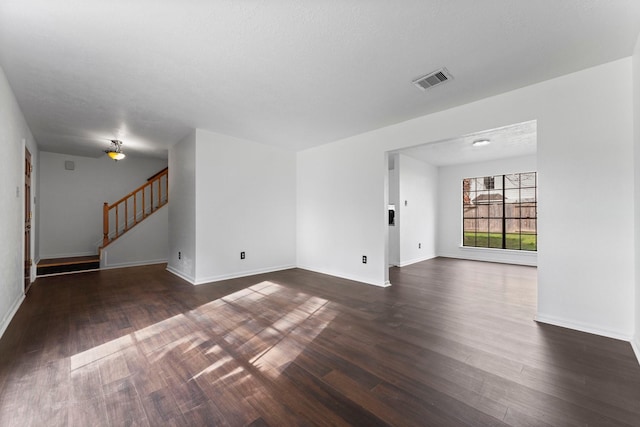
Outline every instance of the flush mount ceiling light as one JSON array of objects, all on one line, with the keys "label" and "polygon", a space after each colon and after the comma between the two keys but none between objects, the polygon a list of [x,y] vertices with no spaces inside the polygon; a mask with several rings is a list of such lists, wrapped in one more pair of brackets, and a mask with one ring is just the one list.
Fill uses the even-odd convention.
[{"label": "flush mount ceiling light", "polygon": [[473,141],[472,145],[475,147],[480,147],[484,146],[489,145],[491,141],[488,139],[479,139],[474,141]]},{"label": "flush mount ceiling light", "polygon": [[118,140],[111,140],[112,145],[110,149],[105,151],[111,159],[115,160],[116,161],[120,160],[126,157],[122,150],[121,145],[122,147],[122,141]]}]

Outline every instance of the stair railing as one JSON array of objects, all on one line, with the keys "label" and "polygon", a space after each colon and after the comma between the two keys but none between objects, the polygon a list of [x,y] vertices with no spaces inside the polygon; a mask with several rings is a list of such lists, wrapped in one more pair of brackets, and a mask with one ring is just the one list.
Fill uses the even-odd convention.
[{"label": "stair railing", "polygon": [[104,248],[153,213],[158,209],[168,203],[168,168],[167,168],[154,175],[144,184],[111,205],[105,202],[103,206],[103,234],[102,247]]}]

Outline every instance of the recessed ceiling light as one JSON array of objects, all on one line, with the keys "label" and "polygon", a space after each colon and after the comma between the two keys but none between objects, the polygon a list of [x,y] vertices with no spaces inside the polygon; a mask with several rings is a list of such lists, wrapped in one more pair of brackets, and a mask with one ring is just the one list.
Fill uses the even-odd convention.
[{"label": "recessed ceiling light", "polygon": [[489,145],[491,141],[488,139],[480,139],[473,141],[472,145],[475,147],[479,147]]}]

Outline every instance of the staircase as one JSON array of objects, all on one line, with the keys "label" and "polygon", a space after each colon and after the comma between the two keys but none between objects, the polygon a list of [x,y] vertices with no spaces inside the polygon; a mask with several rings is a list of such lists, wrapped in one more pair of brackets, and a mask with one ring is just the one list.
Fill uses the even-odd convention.
[{"label": "staircase", "polygon": [[115,241],[158,210],[168,203],[168,167],[148,178],[147,182],[113,204],[103,203],[103,238],[98,249],[99,255],[50,259],[39,260],[37,267],[37,277],[77,272],[100,270],[103,249]]},{"label": "staircase", "polygon": [[74,272],[96,270],[100,268],[100,259],[98,255],[93,256],[73,257],[64,258],[48,259],[40,260],[37,265],[37,276],[41,277],[51,275],[62,274]]},{"label": "staircase", "polygon": [[99,250],[102,250],[155,212],[161,207],[168,203],[168,168],[165,168],[148,179],[146,183],[111,205],[105,202],[103,206],[103,240]]}]

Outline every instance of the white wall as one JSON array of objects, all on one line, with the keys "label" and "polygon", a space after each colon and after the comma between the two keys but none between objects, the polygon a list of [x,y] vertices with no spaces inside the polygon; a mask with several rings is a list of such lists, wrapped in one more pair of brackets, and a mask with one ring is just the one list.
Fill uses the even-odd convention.
[{"label": "white wall", "polygon": [[[627,58],[547,82],[549,107],[538,119],[539,229],[538,263],[539,267],[538,319],[544,321],[629,340],[632,334],[634,305],[633,290],[634,265],[633,157],[631,59]],[[605,78],[608,72],[612,79],[608,85],[593,85],[594,80]],[[579,183],[568,198],[565,183]]]},{"label": "white wall", "polygon": [[635,334],[632,342],[638,359],[640,362],[640,38],[639,36],[635,49],[633,57],[633,99],[634,133],[634,162],[635,204],[635,257]]},{"label": "white wall", "polygon": [[437,252],[439,256],[476,260],[531,265],[537,265],[537,253],[525,251],[515,251],[479,248],[461,247],[462,231],[462,179],[467,178],[513,173],[537,171],[536,155],[532,155],[477,163],[439,167],[438,215],[439,219],[438,227],[439,231]]},{"label": "white wall", "polygon": [[143,221],[109,245],[102,252],[100,268],[113,268],[162,263],[167,262],[168,248],[168,205],[166,205],[157,210]]},{"label": "white wall", "polygon": [[169,195],[168,226],[169,230],[168,239],[168,270],[190,282],[194,283],[196,275],[196,134],[195,130],[169,149]]},{"label": "white wall", "polygon": [[[37,146],[3,71],[0,67],[0,146],[4,149],[0,161],[0,241],[0,300],[0,337],[5,330],[24,297],[24,284],[23,277],[24,255],[24,179],[25,147],[31,152],[34,171],[32,177],[32,195],[37,195],[37,168],[39,161]],[[32,198],[31,207],[34,214],[32,221],[32,254],[35,258],[37,247],[37,214]]]},{"label": "white wall", "polygon": [[[388,280],[384,273],[388,271],[386,244],[388,229],[388,204],[384,195],[388,192],[386,179],[388,167],[387,157],[377,141],[368,141],[370,133],[344,141],[324,145],[297,153],[297,257],[298,267],[380,286],[387,285]],[[367,255],[368,263],[362,264],[362,255]]]},{"label": "white wall", "polygon": [[[40,258],[51,258],[90,255],[95,255],[102,242],[103,230],[103,202],[113,203],[145,183],[149,177],[167,166],[167,161],[158,159],[140,159],[131,157],[115,162],[105,155],[97,158],[80,157],[47,152],[42,152],[40,158]],[[65,170],[65,161],[73,161],[75,166],[74,170]]]},{"label": "white wall", "polygon": [[400,154],[398,158],[399,162],[399,204],[396,209],[400,219],[399,223],[400,239],[400,267],[435,257],[436,253],[437,209],[438,179],[438,168],[422,161]]},{"label": "white wall", "polygon": [[[296,263],[295,253],[296,195],[295,172],[295,153],[261,144],[197,129],[196,136],[196,283],[203,283],[229,278],[294,267]],[[241,261],[240,254],[243,250],[247,257]]]},{"label": "white wall", "polygon": [[[493,97],[356,136],[298,153],[298,265],[309,269],[375,284],[384,284],[388,276],[386,264],[386,173],[385,152],[535,119],[538,125],[539,233],[538,271],[539,275],[538,318],[544,321],[613,336],[630,338],[633,330],[634,317],[633,202],[633,141],[631,79],[631,58],[627,58]],[[571,183],[579,183],[572,192],[573,197],[567,197],[566,187]],[[369,254],[369,265],[360,264],[362,254]]]}]

